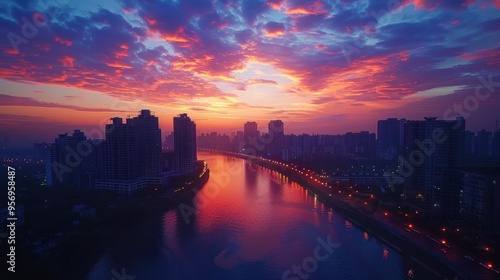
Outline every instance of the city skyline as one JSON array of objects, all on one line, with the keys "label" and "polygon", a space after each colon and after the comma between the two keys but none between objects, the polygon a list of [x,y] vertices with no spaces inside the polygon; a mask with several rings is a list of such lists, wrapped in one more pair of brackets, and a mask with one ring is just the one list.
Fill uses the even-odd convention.
[{"label": "city skyline", "polygon": [[[124,118],[143,108],[149,108],[161,119],[167,120],[182,112],[188,113],[201,129],[197,133],[214,131],[225,132],[237,131],[248,120],[256,121],[263,128],[271,119],[279,119],[287,123],[287,133],[341,134],[350,131],[377,131],[374,119],[399,118],[419,120],[429,116],[447,120],[462,115],[467,119],[467,131],[494,130],[496,120],[500,120],[499,101],[498,41],[499,1],[398,1],[387,3],[368,1],[334,3],[330,1],[273,1],[155,3],[102,1],[83,4],[66,2],[26,3],[7,2],[3,4],[1,40],[2,61],[0,65],[0,98],[1,116],[0,141],[18,144],[47,141],[62,131],[73,131],[75,123],[82,130],[90,131],[104,126],[110,114]],[[160,124],[162,131],[174,130],[168,121]]]}]

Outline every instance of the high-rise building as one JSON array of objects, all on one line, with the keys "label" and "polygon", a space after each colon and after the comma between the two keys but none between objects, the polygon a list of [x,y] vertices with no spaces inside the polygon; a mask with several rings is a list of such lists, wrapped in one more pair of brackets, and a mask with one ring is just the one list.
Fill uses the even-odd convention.
[{"label": "high-rise building", "polygon": [[271,158],[280,160],[282,157],[282,151],[284,148],[285,141],[284,136],[284,123],[280,120],[271,120],[268,125],[268,136],[267,134],[268,142],[266,148],[267,152],[267,156]]},{"label": "high-rise building", "polygon": [[132,192],[144,186],[141,180],[141,175],[140,149],[139,134],[138,127],[130,124],[130,118],[125,124],[122,118],[115,117],[110,119],[112,122],[105,126],[105,140],[102,144],[102,159],[103,181],[108,182],[114,182],[116,188],[111,186],[107,187],[101,187],[104,189],[121,191],[126,189]]},{"label": "high-rise building", "polygon": [[397,156],[402,155],[403,150],[404,130],[404,125],[405,119],[388,118],[387,120],[379,120],[377,126],[377,157],[383,159],[389,160],[393,160],[397,159]]},{"label": "high-rise building", "polygon": [[256,122],[248,122],[244,124],[244,140],[248,142],[250,142],[252,138],[256,138],[258,135],[258,127]]},{"label": "high-rise building", "polygon": [[99,146],[102,155],[98,162],[99,168],[102,173],[95,182],[95,187],[101,189],[116,191],[122,194],[129,195],[150,185],[162,185],[166,184],[166,176],[162,176],[161,143],[161,131],[159,128],[159,122],[157,117],[151,114],[150,110],[141,110],[140,115],[136,117],[126,119],[125,124],[122,118],[117,117],[109,119],[112,121],[105,128],[105,135],[106,139]]},{"label": "high-rise building", "polygon": [[149,110],[141,110],[140,115],[131,119],[127,120],[130,125],[136,127],[137,129],[139,145],[139,152],[140,156],[139,158],[140,169],[141,176],[155,176],[161,173],[161,131],[159,127],[159,122],[158,117],[152,115]]},{"label": "high-rise building", "polygon": [[435,118],[425,118],[425,121],[406,121],[405,128],[404,142],[405,146],[404,155],[404,161],[401,162],[400,173],[405,179],[404,185],[405,189],[405,205],[420,211],[429,218],[441,218],[443,213],[442,204],[449,198],[443,197],[449,193],[455,193],[459,190],[445,190],[442,184],[443,169],[449,167],[457,167],[464,165],[464,135],[465,121],[462,117],[454,121],[444,120],[438,120]]},{"label": "high-rise building", "polygon": [[196,129],[196,124],[190,119],[186,113],[185,113],[173,118],[174,130],[174,170],[179,173],[186,173],[193,172],[195,168],[195,164],[197,160]]},{"label": "high-rise building", "polygon": [[264,154],[265,147],[259,140],[259,134],[258,127],[256,122],[248,122],[244,124],[243,141],[239,143],[240,147],[238,147],[239,151],[245,153],[249,154],[258,155]]},{"label": "high-rise building", "polygon": [[487,131],[484,129],[480,130],[482,131],[478,131],[476,138],[477,139],[476,144],[477,144],[476,151],[476,155],[482,157],[489,157],[492,155],[493,141],[492,137],[492,133],[491,131]]}]

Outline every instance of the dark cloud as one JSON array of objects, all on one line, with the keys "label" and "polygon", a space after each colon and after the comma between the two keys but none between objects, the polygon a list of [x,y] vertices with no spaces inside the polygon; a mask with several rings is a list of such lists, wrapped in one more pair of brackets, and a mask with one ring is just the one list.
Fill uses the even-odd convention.
[{"label": "dark cloud", "polygon": [[270,7],[264,1],[260,0],[243,0],[242,2],[241,9],[242,15],[247,22],[251,25],[253,25],[256,19],[261,15],[270,10]]},{"label": "dark cloud", "polygon": [[274,34],[279,33],[284,34],[285,32],[285,26],[283,23],[273,22],[275,21],[271,21],[267,23],[266,23],[264,27],[265,31],[269,34]]}]

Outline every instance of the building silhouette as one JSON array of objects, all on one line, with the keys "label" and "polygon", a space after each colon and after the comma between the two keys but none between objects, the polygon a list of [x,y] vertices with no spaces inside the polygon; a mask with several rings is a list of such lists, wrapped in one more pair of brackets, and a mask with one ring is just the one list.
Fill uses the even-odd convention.
[{"label": "building silhouette", "polygon": [[493,155],[493,133],[490,131],[486,131],[485,129],[481,129],[483,130],[477,132],[476,141],[476,155],[480,157],[489,157]]},{"label": "building silhouette", "polygon": [[244,132],[243,130],[244,136],[244,140],[248,142],[250,142],[252,138],[256,138],[258,135],[258,127],[256,122],[246,122],[244,125]]},{"label": "building silhouette", "polygon": [[376,138],[375,134],[367,131],[362,131],[360,132],[349,132],[345,134],[346,139],[345,144],[346,142],[346,157],[353,159],[373,159],[376,154]]},{"label": "building silhouette", "polygon": [[196,132],[196,124],[190,119],[186,113],[185,113],[173,118],[174,130],[174,170],[179,173],[189,173],[194,171],[196,164],[197,159],[197,155]]},{"label": "building silhouette", "polygon": [[105,141],[99,146],[100,156],[98,162],[100,173],[97,177],[94,186],[99,189],[116,191],[122,194],[129,195],[150,185],[166,185],[166,177],[161,174],[162,170],[161,159],[161,131],[159,128],[158,118],[151,114],[150,110],[141,110],[140,115],[133,118],[127,118],[125,124],[122,118],[117,117],[109,119],[111,122],[105,126]]},{"label": "building silhouette", "polygon": [[404,124],[406,120],[404,119],[389,118],[386,120],[379,120],[377,124],[377,157],[381,159],[394,160],[403,153],[404,129]]},{"label": "building silhouette", "polygon": [[47,146],[48,152],[46,155],[46,182],[48,186],[72,187],[77,188],[88,187],[91,182],[92,172],[95,166],[95,150],[93,146],[82,131],[75,129],[72,135],[64,134],[60,134],[55,140],[53,144]]},{"label": "building silhouette", "polygon": [[[465,120],[462,118],[452,121],[446,120],[438,120],[435,118],[425,118],[425,121],[408,121],[405,123],[404,142],[405,147],[404,154],[404,162],[401,163],[400,170],[400,174],[405,177],[404,186],[405,206],[422,213],[428,218],[437,219],[442,219],[445,213],[454,210],[450,210],[456,202],[458,191],[458,186],[454,185],[443,185],[443,173],[445,168],[463,166],[464,162],[465,136]],[[445,189],[448,187],[454,189]]]},{"label": "building silhouette", "polygon": [[282,160],[282,151],[284,148],[285,143],[284,128],[284,123],[280,120],[271,120],[268,125],[267,145],[266,147],[267,157],[278,160]]}]

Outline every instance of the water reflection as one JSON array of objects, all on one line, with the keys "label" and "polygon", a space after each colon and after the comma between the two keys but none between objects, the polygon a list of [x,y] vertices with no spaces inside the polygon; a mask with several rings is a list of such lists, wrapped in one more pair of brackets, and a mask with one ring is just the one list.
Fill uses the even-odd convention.
[{"label": "water reflection", "polygon": [[[115,246],[121,250],[109,250],[93,268],[86,279],[111,279],[110,271],[124,266],[138,279],[282,279],[284,273],[294,265],[302,266],[304,260],[310,257],[318,245],[317,239],[329,236],[333,242],[340,244],[325,261],[317,261],[317,268],[308,274],[310,279],[407,279],[408,267],[399,253],[394,251],[362,231],[327,207],[298,185],[285,179],[282,175],[240,160],[217,155],[203,154],[199,156],[207,161],[211,170],[211,178],[194,198],[182,203],[197,210],[187,221],[179,207],[165,213],[161,222],[149,229],[142,228],[137,232],[147,231],[154,232],[157,239],[143,237],[117,242]],[[129,244],[140,242],[149,243],[140,245],[148,248],[149,254],[133,252]],[[210,196],[203,191],[212,190]]]}]

